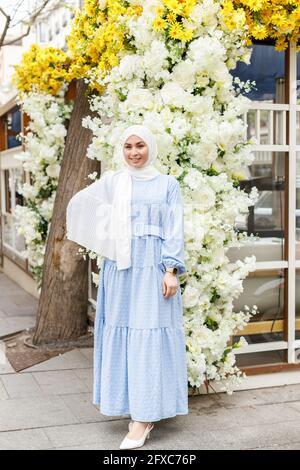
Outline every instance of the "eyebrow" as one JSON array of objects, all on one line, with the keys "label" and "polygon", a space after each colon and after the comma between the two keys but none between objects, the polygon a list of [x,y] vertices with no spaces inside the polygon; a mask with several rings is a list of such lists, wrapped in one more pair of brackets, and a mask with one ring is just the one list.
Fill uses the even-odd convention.
[{"label": "eyebrow", "polygon": [[[143,141],[139,141],[135,144],[137,145],[142,143],[143,144],[145,143]],[[130,143],[125,143],[125,145],[133,145]]]}]

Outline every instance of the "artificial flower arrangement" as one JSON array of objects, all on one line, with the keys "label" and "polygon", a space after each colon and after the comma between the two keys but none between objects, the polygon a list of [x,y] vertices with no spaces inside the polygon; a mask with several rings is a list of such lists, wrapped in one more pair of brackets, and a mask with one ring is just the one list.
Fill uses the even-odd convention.
[{"label": "artificial flower arrangement", "polygon": [[[235,363],[235,350],[244,340],[230,345],[231,339],[237,329],[242,329],[256,312],[257,306],[238,312],[233,312],[233,300],[243,293],[243,281],[255,267],[255,256],[231,264],[227,255],[228,248],[239,246],[248,239],[246,233],[238,233],[235,226],[236,217],[240,214],[247,214],[249,206],[254,205],[257,199],[256,187],[248,195],[238,187],[241,170],[252,163],[251,142],[246,139],[246,128],[241,116],[247,111],[249,100],[237,91],[230,71],[239,60],[249,63],[251,50],[247,42],[247,17],[235,8],[234,23],[230,24],[226,18],[224,2],[217,0],[150,0],[146,2],[139,0],[86,0],[83,10],[76,15],[73,29],[68,40],[69,48],[68,59],[61,57],[64,66],[58,65],[62,90],[71,79],[85,77],[94,91],[90,98],[90,108],[97,116],[84,118],[83,125],[91,129],[94,138],[88,149],[88,157],[104,161],[107,168],[117,169],[119,164],[119,152],[115,151],[120,133],[131,124],[143,123],[148,126],[157,137],[159,149],[159,169],[176,177],[180,183],[184,200],[186,264],[188,275],[181,283],[183,297],[189,382],[196,389],[208,381],[222,381],[227,391],[231,390],[242,375]],[[19,81],[19,87],[28,93],[23,103],[32,120],[32,133],[28,137],[24,163],[34,176],[34,184],[23,187],[30,206],[20,210],[20,224],[28,228],[27,241],[44,247],[47,231],[39,219],[39,214],[49,223],[60,159],[64,143],[64,134],[62,126],[59,143],[45,138],[53,123],[43,118],[48,111],[47,101],[53,92],[55,101],[63,98],[59,91],[54,92],[55,74],[46,99],[37,79],[33,95],[27,90],[25,78]],[[70,111],[60,100],[54,119],[61,126]],[[46,181],[47,168],[51,189],[46,199],[40,198],[42,186]],[[42,268],[43,248],[37,253],[38,263]],[[101,257],[94,253],[88,253],[100,266]],[[29,78],[30,66],[26,64]]]},{"label": "artificial flower arrangement", "polygon": [[54,203],[67,131],[66,126],[66,120],[69,119],[73,103],[65,103],[63,92],[55,96],[45,93],[30,91],[19,96],[19,103],[25,113],[29,116],[30,120],[26,134],[21,136],[25,145],[26,150],[14,156],[22,161],[23,169],[31,173],[31,181],[23,184],[20,190],[26,201],[25,206],[17,205],[14,212],[15,224],[19,234],[25,237],[26,249],[23,254],[29,261],[33,275],[39,289],[41,285],[42,274],[47,237],[52,216]]}]

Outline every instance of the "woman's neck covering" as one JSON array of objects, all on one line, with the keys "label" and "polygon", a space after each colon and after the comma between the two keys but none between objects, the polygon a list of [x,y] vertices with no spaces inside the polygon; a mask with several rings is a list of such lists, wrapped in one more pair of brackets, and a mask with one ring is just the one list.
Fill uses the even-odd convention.
[{"label": "woman's neck covering", "polygon": [[[115,261],[117,265],[117,270],[130,268],[131,264],[131,209],[132,187],[132,177],[139,180],[149,180],[162,173],[153,166],[157,156],[157,146],[155,137],[146,126],[134,125],[127,128],[123,133],[120,139],[119,146],[123,168],[117,171],[105,171],[99,180],[74,195],[69,202],[67,209],[67,239],[74,241],[90,250]],[[142,167],[137,168],[133,167],[125,160],[124,151],[124,145],[127,139],[133,135],[139,137],[148,145],[148,159]]]}]

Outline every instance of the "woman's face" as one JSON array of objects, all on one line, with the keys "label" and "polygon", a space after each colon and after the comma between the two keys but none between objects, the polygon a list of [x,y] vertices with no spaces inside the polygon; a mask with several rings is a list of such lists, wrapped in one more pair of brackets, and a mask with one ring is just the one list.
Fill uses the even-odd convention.
[{"label": "woman's face", "polygon": [[133,167],[142,167],[146,162],[148,158],[148,147],[146,143],[138,136],[133,135],[128,137],[124,145],[123,152],[124,150],[124,156],[127,163]]}]

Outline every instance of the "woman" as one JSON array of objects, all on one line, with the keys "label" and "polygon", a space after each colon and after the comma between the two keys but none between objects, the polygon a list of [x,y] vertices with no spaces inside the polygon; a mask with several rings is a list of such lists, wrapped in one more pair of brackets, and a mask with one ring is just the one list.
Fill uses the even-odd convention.
[{"label": "woman", "polygon": [[153,428],[153,422],[183,414],[188,414],[188,398],[187,369],[181,295],[178,276],[186,271],[184,262],[183,211],[179,182],[173,177],[160,172],[153,166],[158,154],[155,137],[146,126],[136,125],[126,129],[120,140],[124,168],[118,171],[106,171],[99,180],[75,195],[70,201],[67,211],[67,237],[104,256],[99,279],[95,324],[93,404],[99,404],[101,413],[108,416],[131,415],[132,420],[129,424],[129,432],[120,445],[121,449],[141,447]]}]

